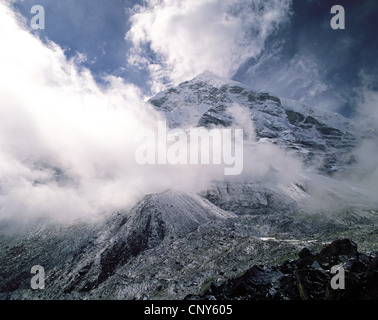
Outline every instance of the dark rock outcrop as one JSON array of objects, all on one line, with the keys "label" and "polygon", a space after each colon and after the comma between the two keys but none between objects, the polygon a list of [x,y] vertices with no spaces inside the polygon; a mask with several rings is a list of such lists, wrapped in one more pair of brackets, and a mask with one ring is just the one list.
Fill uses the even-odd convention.
[{"label": "dark rock outcrop", "polygon": [[[186,299],[245,300],[321,300],[378,299],[378,257],[372,257],[357,251],[357,245],[348,239],[334,241],[325,247],[317,254],[306,247],[299,252],[297,260],[287,261],[279,266],[269,266],[255,265],[245,272],[242,276],[228,280],[222,283],[212,283],[209,289],[201,296],[187,296]],[[345,289],[333,289],[331,285],[331,278],[339,276],[338,272],[332,273],[331,268],[338,265],[344,269]]]}]

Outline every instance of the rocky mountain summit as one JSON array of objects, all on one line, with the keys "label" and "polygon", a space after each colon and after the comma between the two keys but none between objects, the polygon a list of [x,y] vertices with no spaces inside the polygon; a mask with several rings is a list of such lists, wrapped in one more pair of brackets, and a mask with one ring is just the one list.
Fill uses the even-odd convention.
[{"label": "rocky mountain summit", "polygon": [[230,110],[236,104],[244,107],[249,113],[254,125],[254,133],[258,139],[267,139],[288,149],[294,150],[308,161],[319,160],[318,155],[323,161],[322,169],[328,172],[333,172],[353,162],[353,158],[347,153],[356,145],[363,134],[347,119],[338,114],[321,110],[315,110],[300,103],[292,100],[278,98],[266,92],[258,93],[240,83],[221,78],[209,72],[205,72],[192,80],[183,83],[176,87],[160,93],[149,101],[164,114],[170,127],[174,128],[178,127],[183,128],[198,126],[209,128],[217,126],[230,127],[235,121]]},{"label": "rocky mountain summit", "polygon": [[[243,85],[205,72],[192,80],[158,94],[149,101],[165,118],[170,128],[188,129],[193,127],[224,128],[244,126],[246,147],[257,153],[268,151],[254,166],[248,152],[244,165],[253,173],[234,178],[214,179],[211,184],[195,192],[178,188],[144,196],[131,208],[106,213],[100,221],[94,222],[79,221],[71,226],[41,222],[19,233],[11,234],[0,228],[0,299],[182,299],[186,298],[217,299],[339,299],[376,297],[374,286],[376,282],[376,253],[378,249],[377,216],[377,205],[368,200],[364,189],[357,185],[350,186],[337,179],[338,175],[352,169],[357,163],[352,153],[367,134],[350,120],[333,113],[312,109],[297,102],[278,98],[268,93],[258,93]],[[346,290],[338,293],[327,290],[333,263],[344,264],[346,271]],[[43,266],[46,274],[45,290],[30,289],[31,269],[35,264]],[[301,164],[299,172],[291,174],[293,162]],[[186,181],[177,181],[178,186]]]}]

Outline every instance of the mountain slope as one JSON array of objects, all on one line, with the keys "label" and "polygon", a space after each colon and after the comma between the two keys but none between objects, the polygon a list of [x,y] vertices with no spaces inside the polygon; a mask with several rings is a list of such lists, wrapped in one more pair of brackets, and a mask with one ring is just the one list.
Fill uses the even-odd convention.
[{"label": "mountain slope", "polygon": [[[246,166],[256,164],[248,157],[255,152],[264,152],[264,145],[272,152],[260,159],[267,167],[254,169],[254,174],[233,178],[217,179],[204,189],[193,192],[170,190],[156,194],[145,195],[134,207],[106,214],[98,223],[80,222],[69,226],[45,223],[39,224],[20,234],[0,234],[0,264],[1,268],[0,299],[181,299],[190,294],[196,295],[207,291],[211,283],[240,277],[255,264],[276,265],[293,258],[302,247],[316,247],[337,238],[349,237],[358,244],[361,250],[369,252],[377,250],[378,236],[376,232],[378,223],[376,206],[367,201],[363,189],[341,184],[334,176],[352,168],[355,162],[351,153],[365,134],[350,121],[337,114],[312,109],[297,102],[278,98],[268,93],[257,93],[242,84],[205,72],[192,80],[160,93],[149,101],[165,116],[170,127],[188,129],[199,126],[207,128],[222,127],[252,129],[245,131],[245,145],[247,149]],[[46,288],[42,291],[30,290],[30,270],[33,265],[42,265],[46,271]],[[297,174],[285,178],[297,158],[303,166]],[[178,186],[186,181],[177,181]]]}]

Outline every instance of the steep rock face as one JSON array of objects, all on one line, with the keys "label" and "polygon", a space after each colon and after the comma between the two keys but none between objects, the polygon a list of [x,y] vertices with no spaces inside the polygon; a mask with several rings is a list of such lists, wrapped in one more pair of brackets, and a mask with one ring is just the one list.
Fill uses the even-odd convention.
[{"label": "steep rock face", "polygon": [[257,93],[240,83],[218,77],[206,71],[192,80],[182,83],[177,87],[160,93],[149,101],[166,116],[168,124],[171,128],[187,128],[197,126],[209,128],[216,126],[228,127],[236,122],[232,115],[231,109],[235,104],[241,106],[250,112],[251,119],[254,124],[257,139],[265,138],[288,149],[292,149],[303,155],[308,164],[318,160],[316,156],[320,155],[324,158],[322,170],[327,173],[331,173],[353,163],[354,159],[348,154],[358,142],[359,136],[356,129],[346,118],[334,113],[312,109],[295,101],[277,98],[267,93]]}]

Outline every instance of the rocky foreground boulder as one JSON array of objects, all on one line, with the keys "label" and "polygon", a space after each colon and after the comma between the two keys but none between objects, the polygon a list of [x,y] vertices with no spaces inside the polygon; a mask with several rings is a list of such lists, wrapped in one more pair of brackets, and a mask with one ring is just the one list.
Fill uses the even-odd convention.
[{"label": "rocky foreground boulder", "polygon": [[[378,299],[378,257],[358,252],[356,244],[348,239],[335,240],[317,253],[305,248],[300,251],[298,260],[286,261],[278,266],[254,265],[242,275],[222,283],[212,283],[209,289],[201,295],[189,295],[184,299],[191,300],[197,299],[212,300],[330,300],[352,300]],[[338,287],[341,283],[339,278],[343,276],[340,271],[332,272],[332,266],[341,266],[344,271],[344,289],[339,288],[333,289],[330,281],[335,277],[334,281]]]}]

